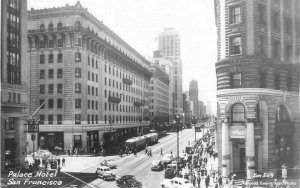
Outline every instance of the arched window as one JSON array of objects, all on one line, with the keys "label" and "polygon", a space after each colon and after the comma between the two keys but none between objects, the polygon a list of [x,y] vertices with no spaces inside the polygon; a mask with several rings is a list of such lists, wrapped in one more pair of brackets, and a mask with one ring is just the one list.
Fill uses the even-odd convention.
[{"label": "arched window", "polygon": [[81,26],[81,23],[78,21],[76,21],[75,24],[75,30],[79,30]]},{"label": "arched window", "polygon": [[63,25],[60,21],[57,25],[57,30],[61,30],[63,26]]},{"label": "arched window", "polygon": [[282,106],[284,105],[279,105],[281,106],[278,106],[276,114],[276,122],[289,122],[290,120],[286,107]]},{"label": "arched window", "polygon": [[231,111],[232,109],[232,122],[244,122],[245,120],[245,109],[243,105],[244,104],[238,103],[237,103],[233,105]]},{"label": "arched window", "polygon": [[53,25],[51,22],[48,26],[48,30],[51,31],[53,31],[54,26]]},{"label": "arched window", "polygon": [[41,24],[40,27],[40,31],[43,32],[45,31],[45,27],[44,24]]}]

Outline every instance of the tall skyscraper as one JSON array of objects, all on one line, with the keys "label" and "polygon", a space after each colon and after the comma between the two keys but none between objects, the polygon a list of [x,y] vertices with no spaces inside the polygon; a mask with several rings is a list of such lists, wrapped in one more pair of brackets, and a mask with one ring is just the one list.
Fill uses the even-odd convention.
[{"label": "tall skyscraper", "polygon": [[198,84],[196,80],[192,80],[190,83],[189,88],[189,100],[192,101],[193,101],[193,104],[194,114],[192,115],[196,116],[197,119],[200,119],[199,107],[198,102]]},{"label": "tall skyscraper", "polygon": [[26,22],[27,16],[27,0],[1,0],[1,70],[1,169],[3,172],[7,168],[11,168],[18,164],[24,164],[26,154],[26,133],[24,132],[26,129],[25,122],[25,118],[28,117],[28,101],[29,97],[28,93],[29,77],[29,66],[26,60],[27,46],[27,26]]},{"label": "tall skyscraper", "polygon": [[[218,61],[216,65],[218,106],[221,123],[218,127],[219,148],[220,164],[223,176],[228,176],[231,172],[244,171],[247,175],[247,179],[252,179],[254,172],[264,169],[280,169],[284,163],[289,168],[300,165],[300,128],[299,95],[300,30],[299,23],[300,1],[296,0],[237,0],[233,1],[223,0],[215,0],[215,15],[218,34]],[[289,178],[293,178],[293,173],[289,171]]]},{"label": "tall skyscraper", "polygon": [[182,65],[180,53],[180,36],[178,32],[177,32],[175,28],[165,28],[163,32],[159,34],[158,40],[159,42],[159,49],[164,57],[168,57],[173,63],[174,71],[174,97],[173,95],[175,113],[181,113],[183,112],[183,108],[182,103],[183,105],[182,98]]}]

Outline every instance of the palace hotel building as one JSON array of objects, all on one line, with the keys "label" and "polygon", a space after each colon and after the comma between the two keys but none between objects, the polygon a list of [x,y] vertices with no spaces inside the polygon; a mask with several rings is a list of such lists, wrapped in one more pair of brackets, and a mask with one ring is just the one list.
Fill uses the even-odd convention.
[{"label": "palace hotel building", "polygon": [[87,152],[99,147],[110,148],[117,148],[121,146],[121,142],[130,137],[139,135],[146,131],[144,128],[149,126],[148,90],[151,76],[150,63],[116,34],[90,13],[78,2],[73,6],[67,5],[63,7],[37,10],[31,9],[28,13],[28,61],[30,65],[30,111],[32,112],[46,101],[39,111],[37,116],[40,120],[40,131],[37,137],[37,143],[38,147],[52,150],[59,147],[65,150],[71,150],[75,148],[80,148]]},{"label": "palace hotel building", "polygon": [[300,0],[215,0],[215,14],[218,38],[218,60],[216,64],[217,88],[217,94],[220,124],[217,126],[219,158],[223,176],[228,177],[232,173],[239,175],[241,171],[249,179],[253,177],[254,172],[261,172],[266,169],[275,172],[281,172],[282,165],[287,164],[288,174],[292,176],[292,169],[300,166],[300,127],[299,96],[300,18]]}]

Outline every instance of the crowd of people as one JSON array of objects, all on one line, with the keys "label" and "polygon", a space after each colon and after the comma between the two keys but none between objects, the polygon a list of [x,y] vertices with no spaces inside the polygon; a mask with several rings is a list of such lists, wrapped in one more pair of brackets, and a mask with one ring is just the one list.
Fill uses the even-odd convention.
[{"label": "crowd of people", "polygon": [[218,154],[214,149],[215,141],[213,131],[208,131],[203,137],[193,144],[191,151],[183,151],[190,154],[188,161],[183,161],[179,164],[179,168],[175,173],[176,176],[188,179],[195,187],[200,187],[202,181],[204,181],[206,188],[212,185],[216,188],[223,188],[223,182],[220,170],[209,168],[208,164],[208,160],[216,160]]}]

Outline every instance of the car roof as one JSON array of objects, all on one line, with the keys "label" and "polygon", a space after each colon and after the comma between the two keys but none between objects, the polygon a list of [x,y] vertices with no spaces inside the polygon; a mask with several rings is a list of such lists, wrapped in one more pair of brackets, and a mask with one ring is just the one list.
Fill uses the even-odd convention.
[{"label": "car roof", "polygon": [[124,175],[120,178],[132,178],[133,177],[134,179],[134,175]]}]

